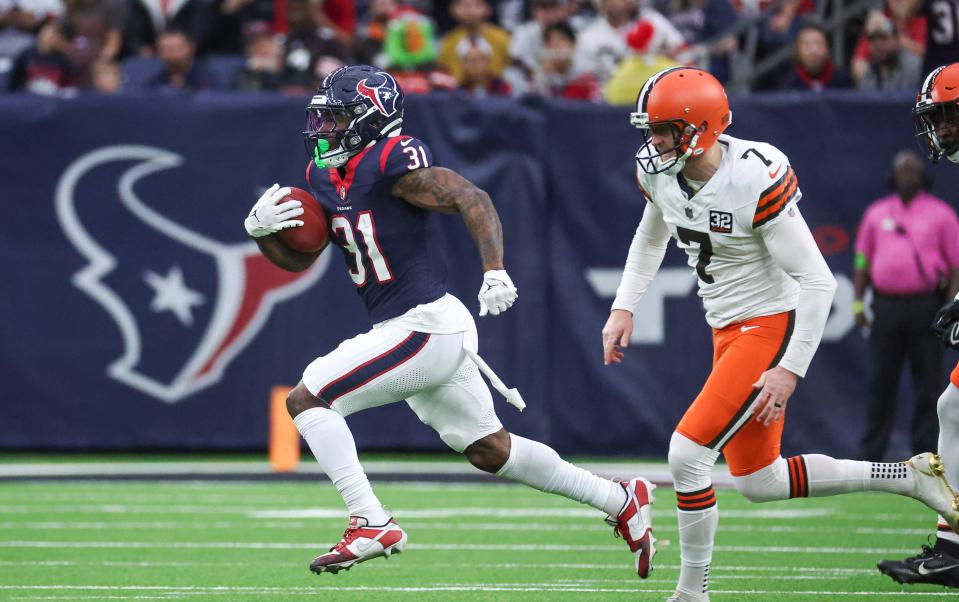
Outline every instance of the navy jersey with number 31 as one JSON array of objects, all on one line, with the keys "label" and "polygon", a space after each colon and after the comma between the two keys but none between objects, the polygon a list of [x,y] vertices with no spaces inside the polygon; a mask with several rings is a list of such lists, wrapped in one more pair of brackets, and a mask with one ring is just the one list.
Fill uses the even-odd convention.
[{"label": "navy jersey with number 31", "polygon": [[426,144],[414,137],[400,136],[380,140],[349,160],[342,172],[334,168],[320,170],[311,160],[307,169],[307,182],[328,216],[331,241],[343,251],[349,274],[366,306],[372,323],[380,322],[403,314],[415,306],[437,300],[446,293],[446,269],[426,211],[393,196],[392,189],[398,179],[409,172],[432,165],[432,156]]}]

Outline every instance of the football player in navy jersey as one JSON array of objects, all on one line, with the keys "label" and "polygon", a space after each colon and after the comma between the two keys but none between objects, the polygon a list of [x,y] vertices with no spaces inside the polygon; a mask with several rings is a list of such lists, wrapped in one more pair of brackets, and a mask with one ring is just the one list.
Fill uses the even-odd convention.
[{"label": "football player in navy jersey", "polygon": [[[617,484],[564,461],[549,446],[506,432],[495,414],[491,395],[472,356],[477,352],[477,334],[471,314],[446,288],[442,251],[427,219],[428,211],[460,214],[478,249],[485,275],[479,294],[480,316],[507,311],[518,295],[504,267],[501,221],[488,195],[454,171],[435,166],[428,146],[419,139],[401,135],[404,95],[391,75],[364,65],[350,65],[327,75],[307,108],[306,146],[311,159],[307,169],[308,183],[329,217],[331,240],[343,253],[348,271],[369,313],[373,329],[341,343],[336,349],[310,363],[286,401],[290,413],[317,460],[343,498],[351,518],[341,541],[309,565],[315,573],[336,572],[364,561],[404,550],[408,536],[377,499],[358,460],[355,444],[344,417],[364,409],[405,400],[422,421],[436,430],[444,442],[480,469],[590,505],[607,514],[607,521],[629,545],[639,577],[648,576],[655,551],[650,522],[651,484],[641,477]],[[296,218],[304,212],[299,201],[285,200],[290,190],[274,185],[259,199],[244,224],[266,257],[285,270],[307,269],[321,253],[301,253],[285,246],[273,233],[304,223]]]}]

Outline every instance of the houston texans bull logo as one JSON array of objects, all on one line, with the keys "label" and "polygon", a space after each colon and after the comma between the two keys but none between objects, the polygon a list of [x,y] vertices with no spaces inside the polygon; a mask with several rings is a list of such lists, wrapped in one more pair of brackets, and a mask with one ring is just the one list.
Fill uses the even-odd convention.
[{"label": "houston texans bull logo", "polygon": [[[109,377],[170,404],[218,382],[229,363],[255,338],[276,303],[299,295],[319,279],[330,261],[326,252],[309,271],[291,274],[274,266],[260,254],[255,243],[224,243],[181,225],[142,201],[133,189],[138,180],[182,165],[181,156],[154,147],[125,145],[106,147],[89,153],[72,162],[58,182],[56,193],[57,217],[67,237],[88,262],[72,279],[74,285],[101,305],[120,329],[124,352],[106,368]],[[104,170],[116,171],[123,166],[116,190],[102,184]],[[110,219],[89,219],[93,208]],[[122,256],[107,249],[123,248]]]},{"label": "houston texans bull logo", "polygon": [[[388,73],[380,72],[374,77],[368,78],[357,83],[356,91],[359,95],[369,99],[373,104],[384,116],[389,117],[393,115],[396,111],[395,105],[397,94],[397,85],[394,79]],[[376,78],[383,79],[378,84]]]}]

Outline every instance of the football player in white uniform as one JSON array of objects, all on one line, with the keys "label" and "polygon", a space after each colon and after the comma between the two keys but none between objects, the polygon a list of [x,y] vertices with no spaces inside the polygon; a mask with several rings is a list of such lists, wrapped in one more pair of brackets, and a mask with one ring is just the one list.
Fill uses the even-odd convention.
[{"label": "football player in white uniform", "polygon": [[925,452],[899,464],[838,460],[814,453],[784,459],[779,453],[785,408],[799,378],[804,376],[822,335],[836,284],[796,204],[801,197],[796,175],[785,155],[769,144],[741,140],[722,134],[732,121],[724,87],[708,72],[680,66],[656,73],[641,89],[631,121],[644,133],[645,143],[636,154],[639,187],[648,202],[628,254],[623,277],[603,334],[605,363],[620,363],[631,334],[635,309],[660,265],[670,236],[685,250],[698,277],[699,291],[714,338],[713,371],[678,425],[670,442],[668,459],[677,497],[681,566],[678,586],[670,601],[708,601],[708,575],[719,512],[709,473],[720,453],[724,455],[738,492],[757,502],[867,490],[883,491],[914,497],[940,512],[950,525],[959,527],[959,499],[942,476],[941,463],[937,455]]},{"label": "football player in white uniform", "polygon": [[[944,156],[952,162],[959,163],[959,62],[934,69],[925,79],[918,94],[913,112],[917,133],[924,141],[934,163]],[[937,537],[933,546],[923,545],[920,554],[901,560],[883,560],[878,563],[878,569],[900,583],[929,583],[959,588],[959,535],[954,528],[940,516],[937,528]],[[954,487],[959,487],[959,363],[950,375],[950,383],[940,397],[937,406],[940,430],[937,450],[945,464],[947,481]],[[947,346],[959,350],[959,296],[938,311],[932,327]]]}]

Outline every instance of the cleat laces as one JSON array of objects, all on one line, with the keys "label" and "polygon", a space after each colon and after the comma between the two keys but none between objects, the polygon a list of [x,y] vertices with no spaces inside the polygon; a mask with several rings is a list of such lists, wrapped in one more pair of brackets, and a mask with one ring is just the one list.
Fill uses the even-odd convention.
[{"label": "cleat laces", "polygon": [[934,557],[936,554],[938,552],[928,545],[923,544],[921,553],[914,556],[906,559],[907,562],[911,561],[916,562]]},{"label": "cleat laces", "polygon": [[330,552],[336,551],[338,552],[345,548],[359,536],[359,527],[348,527],[345,531],[342,538],[337,544],[330,548]]}]

